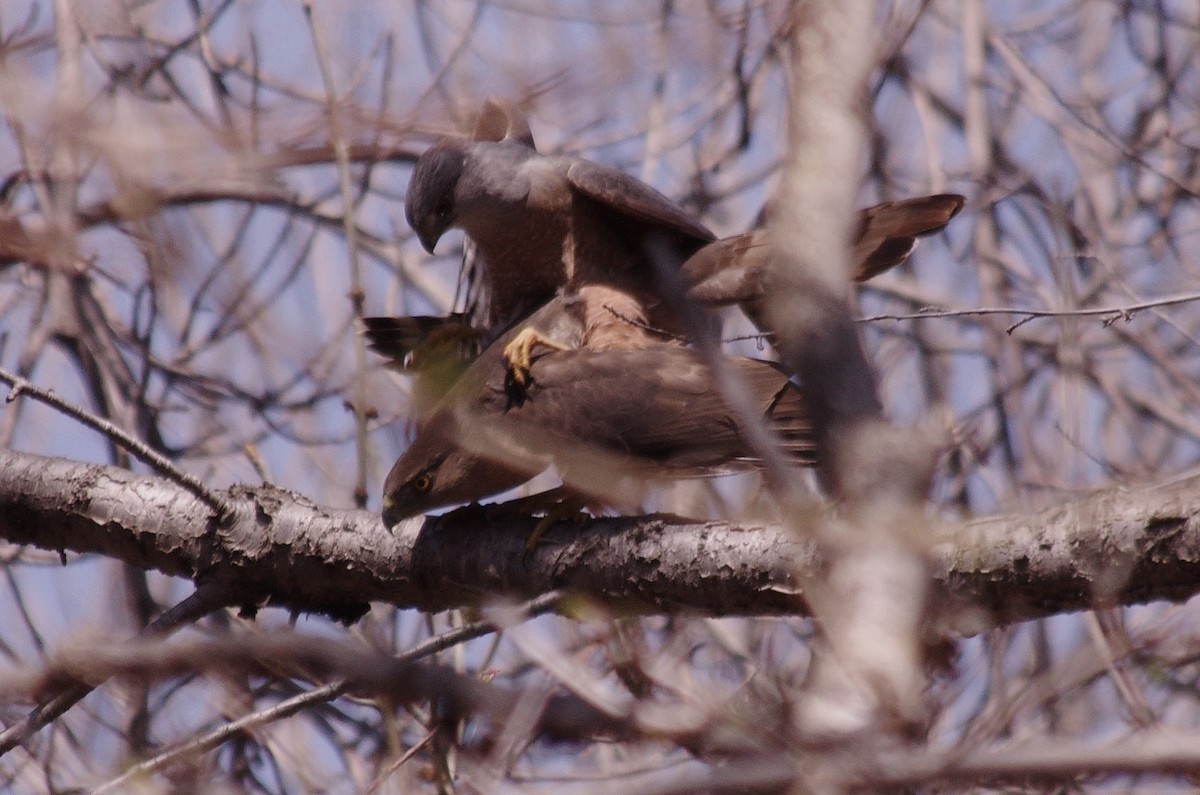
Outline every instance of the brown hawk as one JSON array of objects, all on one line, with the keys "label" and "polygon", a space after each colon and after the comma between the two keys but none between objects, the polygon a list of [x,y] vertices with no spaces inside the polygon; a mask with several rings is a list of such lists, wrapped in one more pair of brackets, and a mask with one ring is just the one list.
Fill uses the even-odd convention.
[{"label": "brown hawk", "polygon": [[[614,461],[621,472],[681,476],[711,475],[756,465],[739,420],[725,404],[698,353],[658,341],[648,328],[676,334],[685,330],[653,264],[675,270],[685,294],[707,306],[742,303],[754,316],[767,263],[763,232],[717,241],[701,224],[649,186],[614,169],[574,158],[538,155],[526,125],[490,105],[472,141],[443,140],[419,158],[406,196],[406,216],[426,249],[431,251],[447,228],[462,227],[474,252],[477,280],[469,285],[467,313],[449,318],[368,318],[371,346],[407,369],[424,370],[444,356],[464,371],[425,418],[415,441],[393,466],[384,487],[384,517],[388,523],[451,503],[473,501],[517,486],[554,464],[569,486],[586,492],[595,483],[598,459]],[[962,206],[962,197],[944,195],[882,205],[863,212],[855,252],[858,277],[867,278],[905,259],[918,236],[939,230]],[[732,366],[795,461],[812,464],[812,438],[800,391],[775,364],[751,359],[730,359]],[[508,364],[515,345],[528,359],[512,370]],[[532,346],[540,342],[553,351],[532,357]],[[482,348],[502,328],[509,329],[492,345]]]},{"label": "brown hawk", "polygon": [[[876,205],[860,211],[856,235],[850,251],[854,282],[864,282],[905,261],[920,237],[940,231],[963,207],[964,197],[953,194],[938,194]],[[440,318],[366,318],[367,334],[373,348],[394,361],[399,369],[417,372],[436,366],[447,373],[461,372],[479,352],[489,336],[488,328],[481,328],[468,312]],[[739,303],[757,323],[758,305],[768,262],[767,231],[757,230],[706,244],[682,264],[680,274],[687,298],[709,307]],[[623,315],[610,299],[614,296],[598,286],[585,292],[593,297],[585,311],[590,312],[592,330],[588,348],[635,348],[648,341],[637,323],[645,317],[644,311]],[[622,344],[602,344],[614,334],[630,337]],[[622,321],[596,330],[596,318]],[[437,378],[435,383],[448,384],[453,379]],[[537,294],[545,297],[545,288]]]},{"label": "brown hawk", "polygon": [[[723,401],[698,353],[678,345],[652,342],[638,349],[599,351],[580,347],[585,331],[580,299],[558,296],[483,351],[453,386],[440,406],[427,417],[414,441],[393,466],[384,484],[384,521],[388,525],[441,506],[475,501],[520,485],[554,464],[569,489],[608,499],[599,484],[612,474],[642,481],[650,477],[702,477],[760,466],[745,440],[742,421]],[[813,450],[811,431],[800,390],[776,364],[747,358],[731,358],[728,362],[791,458],[798,463],[811,465]],[[528,385],[515,385],[502,353],[507,341],[528,327],[565,348],[533,356]]]},{"label": "brown hawk", "polygon": [[[506,328],[549,300],[561,287],[571,294],[584,284],[598,287],[592,296],[605,304],[590,311],[584,331],[587,348],[635,347],[642,342],[634,328],[639,323],[681,334],[685,328],[671,309],[649,259],[652,242],[674,269],[715,237],[699,221],[650,186],[614,168],[574,157],[538,154],[525,123],[498,103],[488,102],[472,140],[444,139],[425,151],[417,161],[406,193],[405,216],[426,250],[431,252],[447,229],[462,228],[474,249],[478,283],[467,311],[472,325],[490,330]],[[502,126],[507,131],[502,139],[491,140]]]},{"label": "brown hawk", "polygon": [[[405,216],[426,250],[431,252],[448,228],[462,228],[471,246],[464,265],[470,324],[485,330],[503,329],[545,302],[561,287],[570,292],[585,284],[604,285],[609,311],[594,311],[586,333],[593,336],[601,326],[621,323],[615,314],[671,332],[682,331],[648,259],[652,242],[670,269],[682,269],[682,286],[698,302],[711,305],[738,303],[760,295],[765,261],[765,232],[761,230],[712,243],[714,236],[698,220],[650,186],[614,168],[578,158],[538,154],[526,120],[503,103],[490,99],[481,111],[472,140],[444,139],[424,152],[415,165],[405,199]],[[876,205],[861,212],[851,258],[857,281],[868,279],[905,260],[919,237],[941,230],[963,206],[963,196],[944,194]],[[613,339],[587,342],[589,348],[624,347],[619,332],[632,333],[628,321]]]}]

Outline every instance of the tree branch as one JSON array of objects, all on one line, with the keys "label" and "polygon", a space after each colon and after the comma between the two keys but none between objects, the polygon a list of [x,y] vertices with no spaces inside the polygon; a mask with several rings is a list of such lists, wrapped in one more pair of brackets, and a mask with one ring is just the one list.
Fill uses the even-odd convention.
[{"label": "tree branch", "polygon": [[[525,597],[564,587],[648,611],[735,615],[801,614],[806,612],[798,582],[821,571],[813,549],[780,527],[697,521],[665,516],[628,517],[554,526],[537,548],[526,551],[526,540],[537,519],[515,518],[479,507],[461,509],[441,518],[409,520],[389,533],[375,513],[321,507],[296,494],[271,487],[236,487],[224,492],[233,510],[229,528],[217,531],[212,510],[191,493],[171,481],[118,469],[4,450],[0,454],[0,538],[48,549],[103,554],[139,567],[222,585],[233,600],[247,605],[270,604],[351,618],[370,600],[431,611],[478,603],[494,593]],[[934,546],[937,597],[959,605],[951,630],[977,633],[987,626],[1106,605],[1186,598],[1200,590],[1200,476],[1193,475],[1154,485],[1106,490],[1031,514],[987,519],[966,524]]]}]

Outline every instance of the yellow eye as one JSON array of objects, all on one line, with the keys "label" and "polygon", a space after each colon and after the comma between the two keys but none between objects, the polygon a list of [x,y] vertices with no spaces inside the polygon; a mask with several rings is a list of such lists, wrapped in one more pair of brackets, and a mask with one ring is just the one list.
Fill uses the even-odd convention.
[{"label": "yellow eye", "polygon": [[412,487],[419,492],[426,492],[432,487],[432,477],[428,474],[422,474],[414,479],[412,482]]}]

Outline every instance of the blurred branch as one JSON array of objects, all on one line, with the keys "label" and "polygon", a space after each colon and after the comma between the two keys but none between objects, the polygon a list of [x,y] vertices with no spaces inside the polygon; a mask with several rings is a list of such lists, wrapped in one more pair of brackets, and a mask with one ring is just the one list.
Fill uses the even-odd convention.
[{"label": "blurred branch", "polygon": [[[96,792],[116,791],[132,779],[154,773],[193,755],[210,751],[240,733],[247,732],[294,715],[307,708],[332,701],[353,692],[355,683],[342,677],[322,686],[309,690],[265,709],[254,711],[131,767],[124,773],[100,787]],[[473,622],[429,639],[394,656],[386,657],[387,665],[409,663],[477,637],[495,632],[501,627],[493,619]],[[503,620],[506,625],[541,614],[553,608],[562,597],[562,593],[552,592],[508,611],[504,611]]]},{"label": "blurred branch", "polygon": [[[305,0],[303,7],[313,40],[313,47],[327,96],[331,140],[336,156],[339,190],[343,205],[343,227],[349,259],[350,277],[350,295],[353,316],[360,323],[364,315],[364,295],[361,262],[357,237],[356,201],[352,188],[349,160],[349,146],[340,116],[338,94],[330,68],[328,54],[320,27],[314,19],[311,0]],[[354,354],[354,377],[352,407],[355,419],[355,430],[357,473],[355,484],[355,504],[363,509],[367,502],[368,456],[368,432],[365,340],[361,334],[351,334]]]},{"label": "blurred branch", "polygon": [[[713,615],[781,615],[807,612],[799,584],[823,567],[810,543],[777,526],[692,521],[662,515],[594,520],[582,525],[559,523],[544,536],[546,543],[527,551],[526,538],[538,520],[491,514],[486,507],[465,508],[441,518],[405,521],[390,534],[375,513],[321,507],[293,493],[269,487],[231,489],[225,494],[234,516],[227,530],[213,531],[211,510],[195,496],[170,481],[121,470],[5,450],[0,453],[0,535],[7,540],[56,550],[98,553],[144,568],[224,586],[226,604],[268,604],[353,617],[370,601],[433,611],[482,602],[494,594],[530,596],[565,587],[646,612],[689,612]],[[1200,561],[1189,551],[1200,547],[1200,474],[1137,488],[1114,488],[1037,512],[971,522],[934,544],[935,587],[950,630],[974,634],[992,625],[1108,605],[1186,598],[1200,590]]]},{"label": "blurred branch", "polygon": [[[386,697],[399,705],[431,698],[443,699],[454,716],[468,717],[476,713],[501,723],[521,697],[521,692],[486,682],[473,675],[457,672],[451,666],[398,659],[365,646],[362,642],[280,632],[271,634],[188,640],[166,643],[151,640],[112,644],[91,637],[59,650],[49,664],[34,670],[13,670],[0,677],[0,690],[8,697],[51,686],[65,679],[105,680],[117,676],[151,682],[199,672],[256,675],[270,674],[304,678],[344,680],[350,692]],[[540,720],[541,731],[556,739],[628,735],[634,725],[626,723],[633,710],[600,709],[568,694],[550,698]]]},{"label": "blurred branch", "polygon": [[[1113,743],[1096,744],[1073,740],[1023,742],[999,749],[910,750],[873,754],[861,747],[845,755],[845,763],[854,773],[854,791],[889,791],[923,785],[977,784],[982,780],[994,784],[1005,781],[1020,785],[1022,792],[1043,791],[1035,788],[1035,782],[1061,782],[1077,786],[1080,775],[1147,774],[1152,776],[1195,775],[1200,769],[1200,737],[1193,732],[1164,730],[1133,738],[1125,737]],[[680,776],[676,771],[660,785],[639,788],[642,795],[672,795],[697,791],[776,791],[795,783],[795,771],[782,756],[767,756],[731,761]]]},{"label": "blurred branch", "polygon": [[[786,501],[787,517],[796,533],[815,538],[825,565],[820,577],[802,580],[822,630],[813,653],[813,665],[796,718],[804,737],[843,738],[871,732],[883,736],[913,730],[926,722],[924,666],[920,636],[928,603],[929,562],[925,547],[929,522],[923,511],[937,454],[931,434],[891,427],[884,417],[875,374],[861,343],[850,310],[849,254],[854,205],[863,163],[865,135],[863,120],[868,75],[875,59],[874,4],[806,2],[794,5],[786,159],[769,224],[771,265],[765,280],[765,312],[783,363],[800,377],[813,427],[819,477],[837,506],[836,515],[814,523]],[[840,770],[825,763],[803,771],[815,788],[844,792]]]},{"label": "blurred branch", "polygon": [[[527,695],[521,688],[508,687],[457,672],[448,666],[397,659],[352,641],[282,633],[273,635],[194,640],[168,644],[151,641],[118,645],[89,641],[59,651],[44,670],[9,673],[0,684],[12,694],[61,677],[124,677],[148,682],[201,672],[229,675],[280,675],[345,681],[347,691],[385,697],[396,704],[437,698],[456,718],[481,717],[501,727]],[[908,749],[901,753],[859,744],[840,752],[856,786],[900,786],[934,782],[1021,779],[1058,780],[1086,773],[1147,772],[1195,773],[1200,767],[1195,733],[1165,731],[1104,746],[1064,740],[969,752]],[[731,782],[785,785],[793,775],[761,747],[741,746],[718,715],[699,715],[689,708],[631,703],[596,706],[574,695],[560,692],[548,695],[531,728],[532,735],[555,740],[577,740],[598,737],[659,737],[689,744],[704,742],[710,751],[748,755],[753,768],[735,763],[726,772],[737,775]],[[109,792],[135,774],[148,772],[142,764],[100,789]]]},{"label": "blurred branch", "polygon": [[[44,726],[53,721],[94,690],[94,685],[69,676],[62,676],[52,684],[48,684],[39,695],[39,705],[21,718],[9,724],[0,735],[0,755],[4,754],[21,743]],[[225,595],[220,587],[205,585],[196,589],[192,594],[170,609],[164,612],[144,629],[142,635],[148,637],[167,635],[184,625],[226,606]]]}]

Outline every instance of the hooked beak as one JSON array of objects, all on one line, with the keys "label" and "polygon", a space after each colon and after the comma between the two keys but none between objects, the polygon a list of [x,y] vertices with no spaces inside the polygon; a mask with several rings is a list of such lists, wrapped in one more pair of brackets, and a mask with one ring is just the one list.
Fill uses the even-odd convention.
[{"label": "hooked beak", "polygon": [[427,230],[418,230],[417,235],[420,242],[425,251],[432,255],[437,244],[441,237],[441,233]]},{"label": "hooked beak", "polygon": [[385,497],[382,512],[382,519],[385,526],[390,530],[394,530],[395,526],[406,518],[401,512],[397,510],[391,500]]}]

